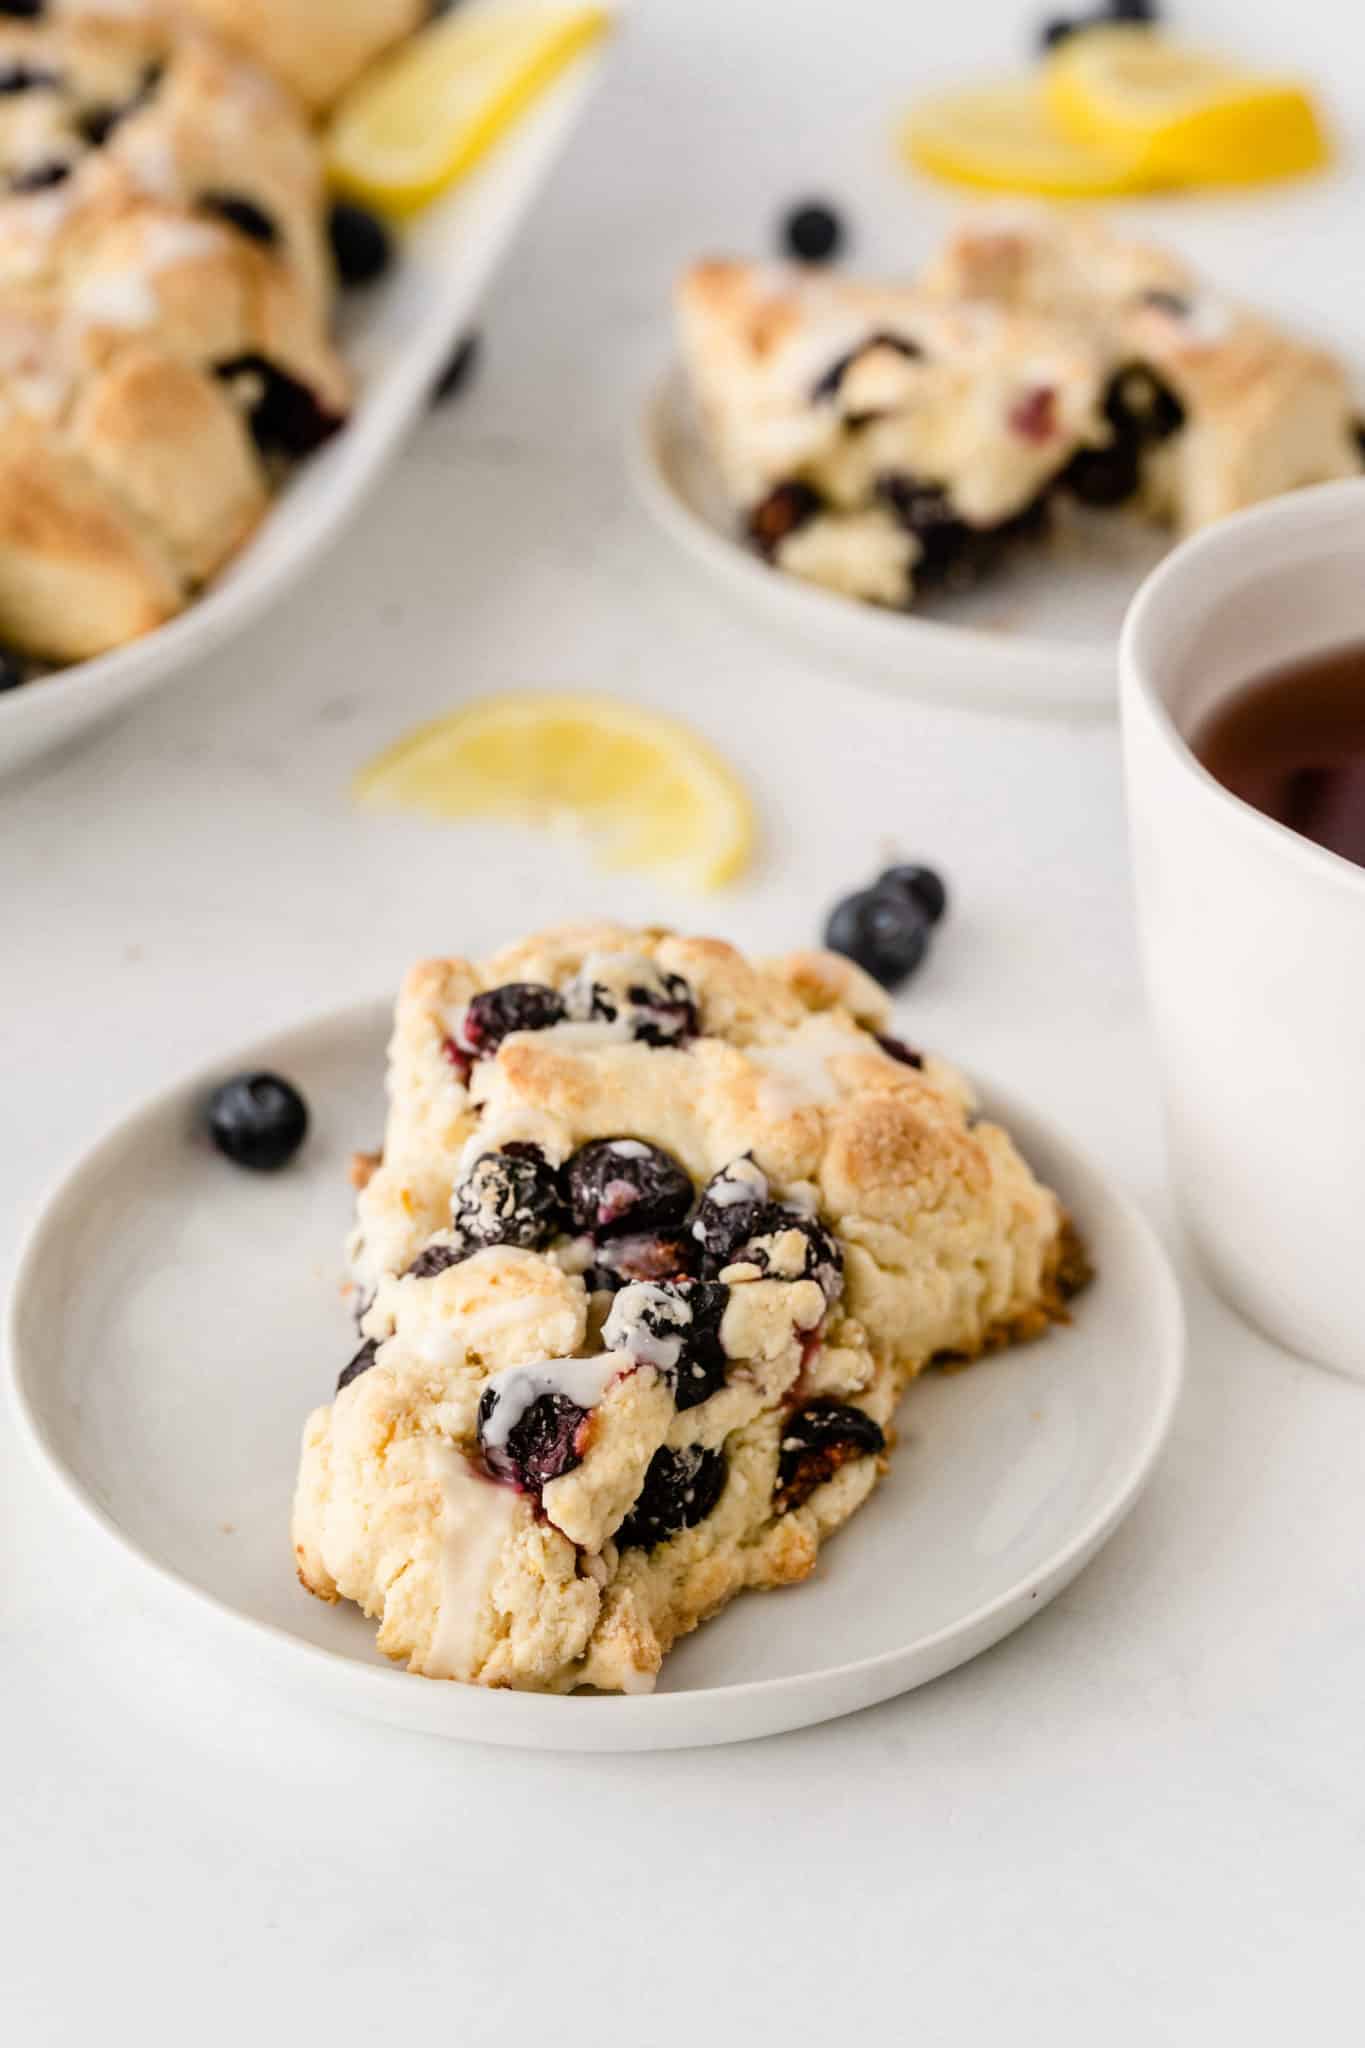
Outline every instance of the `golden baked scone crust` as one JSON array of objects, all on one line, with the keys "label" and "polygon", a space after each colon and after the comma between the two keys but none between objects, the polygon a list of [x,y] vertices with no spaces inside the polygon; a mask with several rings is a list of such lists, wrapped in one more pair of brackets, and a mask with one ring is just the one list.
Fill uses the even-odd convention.
[{"label": "golden baked scone crust", "polygon": [[1061,1209],[952,1069],[884,1037],[885,996],[850,962],[813,952],[754,966],[725,943],[605,925],[546,932],[487,961],[421,962],[400,993],[390,1054],[390,1111],[381,1161],[364,1162],[351,1252],[365,1345],[332,1403],[308,1420],[293,1519],[302,1582],[323,1598],[349,1597],[380,1620],[379,1647],[423,1674],[535,1689],[639,1689],[651,1684],[669,1644],[745,1587],[787,1584],[812,1570],[821,1541],[868,1496],[887,1460],[894,1407],[906,1384],[934,1357],[963,1357],[1045,1329],[1084,1274]]},{"label": "golden baked scone crust", "polygon": [[433,12],[428,0],[181,0],[181,5],[227,39],[239,44],[289,84],[309,108],[320,112],[383,51],[423,24]]}]

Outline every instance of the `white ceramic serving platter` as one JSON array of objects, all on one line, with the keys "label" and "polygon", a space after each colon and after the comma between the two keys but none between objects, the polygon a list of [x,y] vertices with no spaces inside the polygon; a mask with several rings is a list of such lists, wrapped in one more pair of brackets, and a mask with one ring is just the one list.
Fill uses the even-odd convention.
[{"label": "white ceramic serving platter", "polygon": [[638,493],[663,530],[714,577],[808,651],[827,649],[836,678],[861,678],[923,697],[1033,712],[1107,714],[1117,706],[1117,633],[1131,596],[1170,545],[1164,537],[1127,518],[1069,512],[1065,526],[1043,545],[1024,548],[976,593],[928,599],[909,614],[894,613],[777,573],[738,539],[735,516],[706,450],[680,365],[662,374],[645,399],[631,436],[631,466]]},{"label": "white ceramic serving platter", "polygon": [[[304,1594],[295,1578],[287,1524],[298,1440],[307,1410],[327,1398],[356,1341],[342,1302],[340,1248],[349,1217],[348,1155],[379,1140],[388,1008],[375,1005],[334,1014],[231,1055],[138,1108],[90,1150],[53,1194],[31,1236],[16,1281],[9,1344],[18,1412],[37,1455],[73,1499],[178,1602],[188,1656],[232,1656],[245,1681],[271,1679],[315,1702],[450,1737],[554,1749],[620,1751],[721,1743],[806,1725],[884,1700],[936,1677],[1023,1624],[1080,1571],[1137,1498],[1170,1423],[1182,1372],[1182,1309],[1168,1264],[1146,1224],[1064,1138],[1004,1096],[988,1097],[1040,1172],[1058,1187],[1086,1234],[1100,1274],[1067,1330],[954,1375],[931,1374],[907,1395],[893,1474],[801,1587],[746,1596],[676,1649],[650,1698],[554,1697],[495,1692],[418,1678],[387,1664],[373,1648],[373,1628],[346,1604],[329,1607]],[[198,1129],[197,1111],[212,1081],[260,1065],[291,1075],[309,1098],[315,1128],[298,1160],[278,1176],[253,1176],[222,1161]]]},{"label": "white ceramic serving platter", "polygon": [[[296,472],[253,540],[204,597],[169,624],[136,642],[0,696],[0,776],[80,733],[239,634],[295,581],[334,539],[400,446],[438,376],[601,76],[613,39],[608,35],[587,48],[528,110],[477,171],[424,211],[402,234],[398,262],[381,285],[349,295],[342,314],[342,349],[357,378],[357,403],[346,429]],[[624,15],[629,0],[614,0],[613,14]]]}]

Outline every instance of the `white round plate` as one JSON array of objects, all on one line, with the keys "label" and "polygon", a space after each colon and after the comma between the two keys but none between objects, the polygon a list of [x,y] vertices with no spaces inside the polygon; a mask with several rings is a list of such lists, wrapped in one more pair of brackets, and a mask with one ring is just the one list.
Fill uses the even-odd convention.
[{"label": "white round plate", "polygon": [[631,466],[638,493],[666,533],[738,595],[807,647],[820,642],[841,660],[838,675],[858,675],[923,697],[1032,712],[1102,714],[1116,709],[1118,632],[1129,600],[1170,543],[1130,518],[1071,512],[1048,543],[1022,548],[976,593],[927,599],[906,615],[863,603],[775,571],[741,542],[734,516],[704,442],[681,367],[674,364],[649,393],[631,437]]},{"label": "white round plate", "polygon": [[[543,184],[602,73],[611,41],[604,38],[585,50],[523,116],[477,172],[428,207],[403,235],[398,260],[382,284],[350,297],[342,308],[341,347],[356,380],[357,399],[346,428],[289,480],[253,539],[206,594],[170,623],[134,642],[0,695],[0,777],[74,737],[233,639],[285,593],[334,540],[397,452],[501,259]],[[606,0],[619,13],[629,0]]]},{"label": "white round plate", "polygon": [[[801,1587],[743,1597],[675,1650],[652,1697],[530,1696],[422,1679],[387,1664],[373,1648],[373,1628],[349,1605],[326,1606],[304,1593],[295,1579],[287,1522],[302,1419],[331,1389],[356,1340],[340,1296],[340,1248],[349,1218],[348,1155],[379,1141],[387,1006],[344,1011],[231,1055],[137,1108],[82,1159],[46,1204],[21,1261],[13,1306],[10,1354],[18,1408],[37,1455],[102,1529],[180,1596],[188,1646],[212,1622],[242,1664],[322,1703],[440,1734],[503,1744],[582,1750],[631,1750],[720,1743],[802,1726],[887,1699],[962,1663],[1030,1618],[1082,1568],[1134,1502],[1166,1434],[1181,1378],[1182,1314],[1170,1268],[1145,1222],[1065,1140],[1005,1097],[990,1098],[1040,1172],[1060,1189],[1092,1247],[1099,1275],[1068,1329],[955,1374],[931,1374],[907,1394],[893,1473]],[[315,1127],[299,1160],[278,1176],[254,1176],[222,1161],[197,1128],[197,1109],[213,1080],[260,1065],[291,1075],[308,1097]]]}]

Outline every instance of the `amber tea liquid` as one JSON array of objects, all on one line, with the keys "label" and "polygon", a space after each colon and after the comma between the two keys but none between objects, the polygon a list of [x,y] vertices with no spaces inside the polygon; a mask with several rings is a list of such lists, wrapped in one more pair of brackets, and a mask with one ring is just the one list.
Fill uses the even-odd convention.
[{"label": "amber tea liquid", "polygon": [[1361,866],[1365,866],[1365,645],[1362,641],[1272,670],[1248,683],[1220,704],[1195,732],[1190,743],[1198,759],[1224,787],[1271,818]]}]

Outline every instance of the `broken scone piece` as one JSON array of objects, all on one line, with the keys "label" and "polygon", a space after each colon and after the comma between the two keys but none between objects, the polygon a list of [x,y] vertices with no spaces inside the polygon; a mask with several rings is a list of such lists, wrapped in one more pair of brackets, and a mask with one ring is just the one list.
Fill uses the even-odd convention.
[{"label": "broken scone piece", "polygon": [[694,265],[678,286],[678,323],[683,359],[708,445],[752,545],[779,568],[846,594],[897,608],[936,588],[968,588],[1020,541],[1041,535],[1053,510],[1068,501],[1103,510],[1128,505],[1183,532],[1297,486],[1358,474],[1361,464],[1353,392],[1340,362],[1212,290],[1170,253],[1117,239],[1089,218],[1017,212],[972,217],[917,280],[897,285],[870,285],[825,272],[718,260]]},{"label": "broken scone piece", "polygon": [[722,942],[604,926],[551,931],[478,966],[456,959],[420,963],[402,989],[390,1051],[390,1113],[382,1158],[361,1187],[351,1252],[363,1340],[331,1403],[308,1419],[294,1510],[294,1544],[302,1583],[323,1599],[349,1598],[380,1621],[379,1648],[427,1676],[548,1691],[649,1689],[671,1644],[744,1588],[788,1585],[812,1571],[821,1542],[868,1497],[887,1461],[895,1402],[923,1365],[1043,1333],[1085,1274],[1058,1199],[1037,1182],[1003,1130],[973,1115],[969,1090],[951,1068],[886,1036],[886,997],[853,965],[810,952],[755,966]]}]

